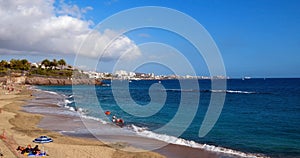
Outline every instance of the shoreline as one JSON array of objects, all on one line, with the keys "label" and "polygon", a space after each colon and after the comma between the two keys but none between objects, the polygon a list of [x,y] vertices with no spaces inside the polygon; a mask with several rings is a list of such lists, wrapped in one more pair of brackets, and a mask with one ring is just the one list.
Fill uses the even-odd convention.
[{"label": "shoreline", "polygon": [[[4,134],[5,138],[1,139],[0,140],[1,153],[6,157],[20,157],[23,155],[15,155],[19,153],[13,151],[18,145],[25,146],[29,144],[33,145],[32,140],[42,135],[46,135],[52,138],[55,141],[52,143],[45,144],[45,148],[47,153],[51,157],[98,157],[101,152],[101,157],[105,157],[109,158],[114,157],[133,157],[151,157],[155,158],[164,157],[156,153],[147,151],[145,152],[127,152],[114,148],[103,143],[92,139],[85,139],[67,136],[61,134],[57,132],[47,130],[37,127],[38,123],[45,117],[39,114],[34,114],[25,112],[21,109],[28,104],[26,103],[34,97],[30,95],[32,92],[32,90],[24,89],[21,90],[20,94],[5,94],[7,91],[0,89],[0,106],[1,110],[0,117],[1,121],[0,124],[2,128],[5,132]],[[6,141],[9,140],[10,147],[9,149],[7,143],[5,144]]]},{"label": "shoreline", "polygon": [[[105,157],[134,157],[138,155],[138,157],[157,157],[178,158],[187,157],[191,158],[206,157],[214,158],[221,157],[263,157],[260,155],[254,155],[228,149],[227,153],[222,150],[223,148],[218,149],[221,151],[209,151],[210,145],[208,149],[209,150],[200,148],[176,144],[167,143],[157,139],[140,136],[116,135],[98,135],[101,139],[96,139],[92,134],[86,135],[69,132],[75,127],[79,127],[76,125],[74,126],[74,121],[82,125],[84,124],[80,117],[71,117],[64,115],[49,114],[26,111],[25,108],[39,107],[49,108],[52,110],[56,108],[62,110],[66,111],[67,109],[58,105],[57,103],[46,103],[40,104],[45,101],[45,99],[53,100],[53,98],[48,98],[50,94],[46,95],[45,98],[39,98],[35,95],[31,96],[28,94],[41,93],[48,93],[38,89],[29,89],[26,95],[27,95],[21,104],[17,106],[18,110],[14,109],[12,112],[19,115],[31,118],[29,119],[24,119],[21,117],[15,117],[13,124],[14,125],[13,129],[21,133],[30,137],[29,143],[33,139],[42,135],[47,135],[55,139],[54,143],[46,144],[52,157],[54,149],[54,155],[61,157],[62,153],[53,146],[57,146],[66,148],[68,154],[64,155],[72,155],[84,148],[84,151],[76,154],[91,153],[99,150],[103,153],[103,149],[107,153]],[[28,124],[23,122],[26,120],[34,121],[28,127],[19,129],[14,127],[18,127],[23,124]],[[152,146],[163,144],[162,147],[154,150],[148,149],[148,146]],[[107,129],[107,124],[101,127]],[[62,130],[69,125],[69,129]],[[92,123],[100,123],[94,120]],[[41,102],[34,102],[39,99]],[[19,124],[15,124],[20,120]],[[237,152],[235,153],[228,153],[229,152]],[[59,138],[59,141],[55,140]]]},{"label": "shoreline", "polygon": [[[217,158],[221,154],[209,151],[198,148],[193,148],[181,145],[174,144],[170,144],[162,141],[151,138],[135,135],[123,135],[119,133],[118,129],[123,130],[122,128],[113,129],[117,134],[113,134],[101,133],[95,136],[91,134],[84,134],[72,132],[79,128],[80,129],[86,128],[85,125],[88,124],[97,124],[102,131],[107,130],[111,130],[108,128],[116,128],[114,127],[108,127],[111,125],[100,125],[98,121],[89,119],[81,118],[75,114],[76,112],[67,110],[71,113],[72,112],[74,113],[70,115],[64,115],[62,111],[66,111],[67,109],[63,107],[56,105],[45,104],[38,107],[42,107],[45,109],[39,109],[44,117],[38,125],[39,127],[44,129],[58,132],[64,135],[75,137],[84,138],[88,138],[103,142],[106,142],[107,145],[119,148],[121,147],[123,150],[127,151],[127,149],[131,150],[134,148],[135,151],[140,149],[148,151],[155,148],[154,152],[158,153],[170,158],[178,158],[187,157],[191,158],[206,157]],[[30,104],[30,101],[27,106],[32,112],[36,113],[34,104],[37,104],[37,102],[33,100],[34,103]],[[163,148],[156,149],[155,146],[163,146]],[[48,108],[52,108],[51,109],[56,112],[49,112]],[[41,97],[39,99],[45,102],[45,98]],[[47,113],[43,113],[43,111],[47,111]],[[53,95],[52,93],[47,96]]]},{"label": "shoreline", "polygon": [[[175,144],[154,138],[147,137],[142,135],[122,135],[114,135],[101,132],[96,135],[97,139],[103,141],[113,143],[118,143],[118,141],[123,140],[121,144],[127,144],[136,148],[140,148],[157,152],[163,155],[171,158],[192,157],[199,157],[199,155],[205,157],[266,157],[259,154],[255,154],[245,153],[226,148],[203,144],[199,144],[194,142],[178,138],[177,140],[187,142],[192,144],[186,145],[175,143]],[[77,137],[92,138],[96,139],[94,135],[90,134],[83,134],[76,132],[76,130],[72,128],[74,124],[79,122],[83,123],[87,123],[88,127],[90,124],[97,124],[98,127],[101,124],[100,130],[103,131],[110,130],[108,125],[103,125],[103,122],[100,120],[94,120],[90,118],[85,118],[73,117],[74,113],[76,113],[73,108],[68,106],[63,107],[56,105],[50,107],[52,111],[56,107],[60,111],[56,111],[56,113],[63,113],[61,110],[68,113],[73,112],[72,116],[69,120],[78,120],[76,121],[66,121],[66,118],[71,117],[64,114],[62,115],[53,115],[53,112],[50,114],[47,112],[47,117],[40,124],[44,124],[43,128],[50,130],[57,131],[63,131],[60,133],[67,135],[75,136]],[[157,146],[150,143],[158,144],[165,144],[160,146],[161,148],[155,149],[147,146]],[[39,90],[49,94],[47,97],[54,94],[61,96],[54,92]],[[70,124],[72,124],[71,128],[64,129],[60,127],[66,127]],[[56,123],[51,125],[51,122],[58,122],[59,124]],[[42,97],[41,99],[45,101],[45,98]],[[46,109],[42,110],[43,111],[50,111]],[[148,143],[138,143],[141,142],[149,142]],[[94,126],[90,126],[94,130]],[[80,127],[86,129],[86,125],[85,127]],[[46,120],[48,116],[48,120],[44,121]]]}]

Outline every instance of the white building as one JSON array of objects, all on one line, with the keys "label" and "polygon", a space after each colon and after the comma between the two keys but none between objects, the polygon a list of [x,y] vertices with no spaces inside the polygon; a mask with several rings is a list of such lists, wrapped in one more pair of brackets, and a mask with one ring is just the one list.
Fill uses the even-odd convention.
[{"label": "white building", "polygon": [[40,66],[36,63],[31,63],[31,67],[39,68],[37,67]]},{"label": "white building", "polygon": [[83,72],[83,73],[88,75],[89,78],[93,78],[96,79],[101,78],[101,73],[99,73],[92,71],[88,71],[90,72]]},{"label": "white building", "polygon": [[128,76],[128,73],[124,70],[119,70],[115,71],[114,75],[119,78],[126,76]]},{"label": "white building", "polygon": [[128,76],[132,78],[136,76],[137,75],[133,72],[129,72],[128,75]]}]

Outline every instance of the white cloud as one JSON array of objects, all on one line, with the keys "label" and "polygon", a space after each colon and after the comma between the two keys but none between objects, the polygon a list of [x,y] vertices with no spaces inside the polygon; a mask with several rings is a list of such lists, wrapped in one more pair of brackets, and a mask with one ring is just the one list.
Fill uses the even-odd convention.
[{"label": "white cloud", "polygon": [[[76,5],[65,4],[62,0],[59,4],[59,7],[55,8],[53,0],[22,0],[10,1],[0,0],[0,54],[9,53],[16,53],[25,52],[31,54],[39,53],[52,54],[69,54],[76,53],[83,40],[88,39],[78,53],[91,57],[95,57],[102,53],[102,57],[108,60],[116,59],[128,50],[137,47],[134,42],[125,36],[120,36],[103,52],[109,43],[118,33],[117,31],[108,29],[103,32],[96,31],[91,29],[92,22],[83,19],[83,14],[94,8],[91,7],[80,8]],[[132,58],[140,55],[140,51],[135,51],[128,55]]]},{"label": "white cloud", "polygon": [[79,19],[83,18],[83,14],[90,10],[93,10],[93,7],[89,6],[82,8],[78,7],[77,5],[71,4],[67,4],[63,1],[65,0],[60,0],[59,3],[58,7],[56,9],[56,13],[64,15],[69,15],[73,17],[79,18]]}]

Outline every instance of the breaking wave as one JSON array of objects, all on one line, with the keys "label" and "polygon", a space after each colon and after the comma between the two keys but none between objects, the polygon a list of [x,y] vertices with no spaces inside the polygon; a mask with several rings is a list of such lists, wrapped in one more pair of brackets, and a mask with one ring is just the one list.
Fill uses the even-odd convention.
[{"label": "breaking wave", "polygon": [[211,92],[216,93],[221,93],[219,92],[223,93],[226,92],[226,93],[241,94],[254,94],[258,92],[244,91],[230,90],[211,90]]},{"label": "breaking wave", "polygon": [[158,134],[148,130],[148,128],[144,127],[138,127],[132,124],[128,128],[132,129],[134,132],[141,136],[142,136],[158,140],[163,141],[167,143],[185,146],[202,149],[208,151],[210,151],[220,153],[242,157],[249,158],[264,158],[266,157],[262,155],[245,153],[243,152],[230,149],[221,147],[219,147],[212,145],[196,143],[195,141],[187,140],[164,134]]},{"label": "breaking wave", "polygon": [[190,89],[166,89],[166,91],[181,92],[201,92],[205,93],[207,92],[211,93],[209,92],[216,93],[224,93],[239,94],[255,94],[259,92],[246,91],[234,90],[206,90]]}]

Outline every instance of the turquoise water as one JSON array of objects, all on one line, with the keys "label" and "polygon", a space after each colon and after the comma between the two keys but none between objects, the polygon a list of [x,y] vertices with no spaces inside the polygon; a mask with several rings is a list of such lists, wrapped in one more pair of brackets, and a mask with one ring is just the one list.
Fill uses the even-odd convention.
[{"label": "turquoise water", "polygon": [[[52,91],[63,95],[69,100],[67,105],[73,107],[84,109],[86,111],[86,115],[98,118],[106,119],[102,112],[108,110],[125,120],[126,126],[134,126],[147,128],[150,132],[161,128],[173,118],[178,111],[178,107],[181,100],[180,96],[183,92],[187,94],[189,100],[195,99],[195,97],[200,96],[200,102],[198,106],[198,110],[192,122],[180,137],[186,140],[191,140],[203,144],[209,144],[247,153],[261,154],[272,157],[300,157],[300,79],[252,79],[248,80],[230,79],[227,83],[226,100],[221,114],[216,124],[210,132],[204,137],[198,137],[198,132],[207,109],[211,97],[210,80],[199,80],[200,88],[186,91],[180,88],[179,81],[175,80],[162,80],[160,84],[164,85],[167,97],[163,106],[156,114],[146,117],[140,117],[129,114],[125,111],[116,103],[116,99],[121,100],[123,103],[130,102],[126,95],[122,96],[114,96],[110,86],[39,86],[38,88],[43,90]],[[149,87],[159,81],[133,81],[129,83],[129,90],[132,99],[141,106],[145,106],[152,101],[149,93]],[[178,127],[187,126],[179,121],[174,126]],[[173,135],[174,131],[166,131],[163,134]],[[190,106],[188,101],[186,103],[187,112]],[[124,89],[119,88],[118,91],[122,92]],[[111,84],[109,80],[104,82]],[[95,99],[94,94],[97,96]]]}]

